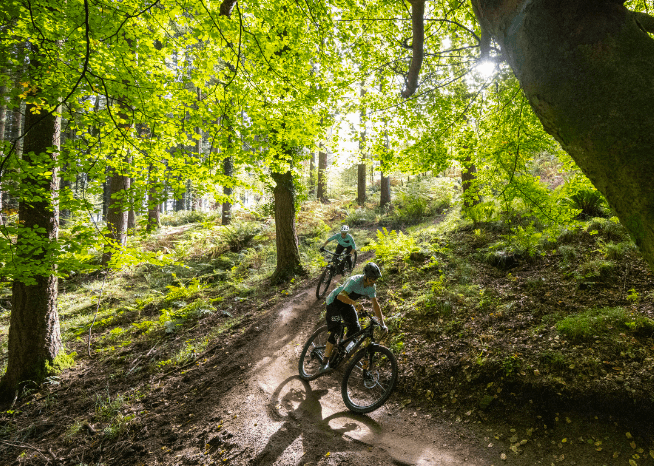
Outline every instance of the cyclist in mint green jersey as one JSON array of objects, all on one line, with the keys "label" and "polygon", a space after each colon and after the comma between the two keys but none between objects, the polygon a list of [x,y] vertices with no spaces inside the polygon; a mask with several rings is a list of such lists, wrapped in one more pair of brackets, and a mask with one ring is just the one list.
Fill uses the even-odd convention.
[{"label": "cyclist in mint green jersey", "polygon": [[350,262],[350,266],[352,266],[351,254],[353,250],[356,250],[356,244],[353,238],[349,233],[349,227],[346,225],[342,225],[340,232],[330,237],[326,241],[320,249],[320,251],[323,251],[326,245],[330,242],[334,240],[338,242],[335,252],[336,256],[334,256],[334,259],[344,251],[348,254],[347,258]]},{"label": "cyclist in mint green jersey", "polygon": [[340,330],[341,322],[347,327],[347,337],[360,330],[357,311],[362,309],[362,305],[356,302],[360,297],[366,297],[372,302],[373,310],[383,330],[387,331],[381,309],[377,300],[375,283],[377,279],[381,277],[381,272],[377,264],[370,262],[364,268],[364,274],[351,276],[340,286],[330,293],[326,301],[327,307],[326,317],[328,329],[330,333],[323,357],[323,363],[320,370],[322,372],[329,370],[329,359],[336,341],[335,333]]}]

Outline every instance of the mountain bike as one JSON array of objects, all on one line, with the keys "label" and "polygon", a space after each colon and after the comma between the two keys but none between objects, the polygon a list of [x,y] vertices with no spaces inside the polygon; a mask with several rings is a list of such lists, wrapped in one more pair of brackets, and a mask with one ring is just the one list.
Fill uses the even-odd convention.
[{"label": "mountain bike", "polygon": [[[341,386],[341,392],[345,405],[354,413],[366,413],[376,410],[386,402],[394,389],[398,378],[398,367],[396,358],[388,348],[375,343],[374,328],[380,325],[377,319],[364,309],[359,317],[369,318],[369,324],[348,338],[343,338],[343,326],[338,330],[337,342],[329,359],[330,368],[335,369],[347,362]],[[298,364],[300,378],[309,381],[329,372],[320,372],[329,333],[326,324],[314,332],[304,346]]]},{"label": "mountain bike", "polygon": [[338,255],[330,251],[325,249],[324,252],[332,256],[332,259],[330,260],[320,276],[316,290],[316,298],[319,299],[323,298],[327,292],[331,283],[332,278],[338,274],[347,275],[353,270],[357,262],[357,251],[353,250],[348,260],[348,255],[344,253]]}]

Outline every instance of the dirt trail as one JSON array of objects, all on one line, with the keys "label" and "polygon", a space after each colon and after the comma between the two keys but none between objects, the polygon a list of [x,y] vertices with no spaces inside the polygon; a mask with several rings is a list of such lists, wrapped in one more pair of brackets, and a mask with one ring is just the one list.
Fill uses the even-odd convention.
[{"label": "dirt trail", "polygon": [[272,311],[269,320],[257,330],[259,336],[248,343],[248,359],[251,365],[242,376],[243,383],[238,383],[223,395],[216,406],[222,425],[221,430],[228,430],[230,434],[229,442],[238,446],[239,453],[230,460],[230,464],[257,465],[316,465],[321,464],[384,465],[390,464],[441,465],[471,465],[484,464],[479,451],[479,442],[460,441],[465,432],[454,434],[443,426],[434,424],[424,415],[408,415],[392,401],[368,416],[354,415],[345,408],[340,393],[341,371],[308,383],[297,377],[297,363],[304,341],[317,326],[323,302],[316,302],[313,286],[305,289]]}]

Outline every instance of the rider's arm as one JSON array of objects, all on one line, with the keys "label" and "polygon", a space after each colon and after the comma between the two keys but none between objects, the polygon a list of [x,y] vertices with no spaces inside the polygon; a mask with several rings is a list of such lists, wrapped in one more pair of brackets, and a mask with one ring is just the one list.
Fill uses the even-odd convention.
[{"label": "rider's arm", "polygon": [[372,303],[374,313],[377,318],[382,326],[385,326],[383,315],[380,307],[376,297],[374,297],[370,299]]},{"label": "rider's arm", "polygon": [[336,238],[337,235],[335,235],[333,236],[328,238],[322,246],[322,248],[326,247],[327,244]]},{"label": "rider's arm", "polygon": [[354,305],[355,306],[357,305],[356,301],[353,300],[349,298],[349,295],[347,291],[342,291],[338,294],[337,299],[340,301],[346,304]]},{"label": "rider's arm", "polygon": [[354,251],[358,248],[356,248],[356,244],[353,237],[350,234],[350,238],[352,243],[352,251]]}]

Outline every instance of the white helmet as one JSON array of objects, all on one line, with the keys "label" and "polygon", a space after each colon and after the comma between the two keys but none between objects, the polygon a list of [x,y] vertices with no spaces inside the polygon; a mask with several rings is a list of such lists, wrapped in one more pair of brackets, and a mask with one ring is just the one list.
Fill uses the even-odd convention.
[{"label": "white helmet", "polygon": [[342,232],[349,232],[349,227],[347,225],[343,225],[340,230]]}]

